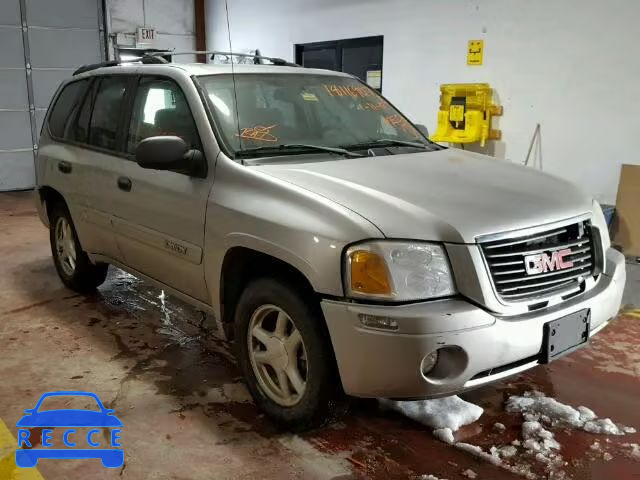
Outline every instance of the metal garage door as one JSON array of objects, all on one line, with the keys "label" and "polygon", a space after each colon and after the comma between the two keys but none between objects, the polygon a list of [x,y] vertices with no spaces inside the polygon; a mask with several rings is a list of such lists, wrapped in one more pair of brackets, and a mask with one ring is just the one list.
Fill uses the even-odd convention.
[{"label": "metal garage door", "polygon": [[104,57],[104,40],[102,0],[0,0],[0,105],[0,191],[30,188],[34,185],[34,152],[42,122],[51,97],[61,80],[70,76],[74,69],[82,64],[100,62]]}]

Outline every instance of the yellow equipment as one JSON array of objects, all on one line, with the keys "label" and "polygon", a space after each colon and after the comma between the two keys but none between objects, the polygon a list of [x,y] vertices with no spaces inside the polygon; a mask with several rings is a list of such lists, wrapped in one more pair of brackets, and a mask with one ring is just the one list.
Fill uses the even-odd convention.
[{"label": "yellow equipment", "polygon": [[438,112],[437,127],[436,132],[430,137],[434,142],[469,143],[479,142],[483,147],[487,139],[500,140],[502,131],[491,129],[491,116],[501,116],[503,112],[502,106],[492,104],[492,89],[489,84],[478,83],[476,84],[441,84],[440,108]]}]

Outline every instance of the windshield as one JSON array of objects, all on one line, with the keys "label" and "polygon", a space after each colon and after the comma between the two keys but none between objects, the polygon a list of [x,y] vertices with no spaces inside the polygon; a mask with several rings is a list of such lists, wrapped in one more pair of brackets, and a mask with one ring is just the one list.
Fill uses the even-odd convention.
[{"label": "windshield", "polygon": [[372,89],[352,78],[326,75],[298,74],[243,74],[235,74],[236,91],[234,96],[234,77],[229,74],[198,77],[199,81],[205,90],[211,103],[216,121],[225,142],[235,153],[255,149],[262,155],[268,155],[270,146],[276,148],[283,145],[307,145],[344,148],[362,147],[377,142],[425,142],[425,138],[409,121]]}]

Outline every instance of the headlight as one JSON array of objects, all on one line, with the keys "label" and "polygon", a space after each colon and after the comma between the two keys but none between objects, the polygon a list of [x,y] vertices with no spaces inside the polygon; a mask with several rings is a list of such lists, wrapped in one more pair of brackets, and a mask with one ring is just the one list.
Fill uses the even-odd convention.
[{"label": "headlight", "polygon": [[446,252],[441,245],[426,243],[391,241],[373,241],[352,246],[346,252],[345,289],[349,297],[397,301],[408,301],[455,295],[456,290]]}]

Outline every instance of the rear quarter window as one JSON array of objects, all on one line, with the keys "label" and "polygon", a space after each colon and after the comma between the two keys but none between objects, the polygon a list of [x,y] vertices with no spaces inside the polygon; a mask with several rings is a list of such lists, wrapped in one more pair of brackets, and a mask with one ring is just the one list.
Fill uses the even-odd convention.
[{"label": "rear quarter window", "polygon": [[73,82],[66,85],[58,96],[50,114],[48,123],[50,132],[53,137],[62,138],[67,138],[80,103],[89,82],[87,79]]}]

